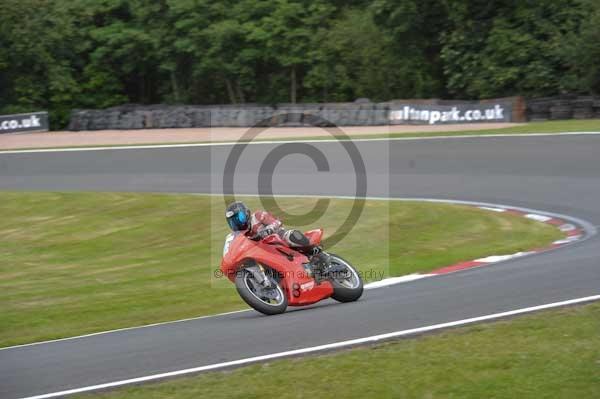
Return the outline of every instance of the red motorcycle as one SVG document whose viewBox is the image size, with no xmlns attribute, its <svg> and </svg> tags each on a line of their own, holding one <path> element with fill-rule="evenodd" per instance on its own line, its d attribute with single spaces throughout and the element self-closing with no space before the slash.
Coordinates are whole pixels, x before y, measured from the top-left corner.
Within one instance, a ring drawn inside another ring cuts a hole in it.
<svg viewBox="0 0 600 399">
<path fill-rule="evenodd" d="M 350 302 L 358 300 L 363 292 L 363 282 L 359 274 L 352 265 L 337 255 L 325 253 L 323 258 L 328 260 L 316 270 L 309 258 L 300 252 L 291 248 L 276 234 L 270 235 L 259 241 L 251 240 L 244 233 L 236 232 L 228 235 L 225 242 L 220 271 L 234 283 L 241 298 L 254 309 L 266 315 L 282 314 L 288 306 L 303 306 L 312 304 L 330 297 L 340 302 Z M 304 233 L 312 245 L 320 245 L 323 233 L 322 228 Z"/>
</svg>

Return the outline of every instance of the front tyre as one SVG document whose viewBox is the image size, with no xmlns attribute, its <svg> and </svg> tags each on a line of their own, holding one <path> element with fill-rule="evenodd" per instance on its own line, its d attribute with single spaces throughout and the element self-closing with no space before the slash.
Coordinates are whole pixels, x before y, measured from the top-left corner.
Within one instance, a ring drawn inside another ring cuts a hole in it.
<svg viewBox="0 0 600 399">
<path fill-rule="evenodd" d="M 283 313 L 286 309 L 288 305 L 287 297 L 279 284 L 272 276 L 268 275 L 267 276 L 271 283 L 271 287 L 266 288 L 260 284 L 254 277 L 253 273 L 248 270 L 242 269 L 236 274 L 235 285 L 237 290 L 241 298 L 250 306 L 257 311 L 266 315 L 273 315 Z"/>
<path fill-rule="evenodd" d="M 331 265 L 337 269 L 341 270 L 341 272 L 336 272 L 331 276 L 329 280 L 334 288 L 334 292 L 332 298 L 340 302 L 352 302 L 357 300 L 362 296 L 363 290 L 363 281 L 359 274 L 353 266 L 342 258 L 334 254 L 329 254 Z"/>
</svg>

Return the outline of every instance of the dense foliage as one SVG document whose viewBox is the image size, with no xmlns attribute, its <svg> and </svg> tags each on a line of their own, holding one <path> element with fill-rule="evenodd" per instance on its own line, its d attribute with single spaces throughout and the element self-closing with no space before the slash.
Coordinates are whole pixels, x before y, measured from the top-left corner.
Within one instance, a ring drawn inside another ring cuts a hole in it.
<svg viewBox="0 0 600 399">
<path fill-rule="evenodd" d="M 50 109 L 60 124 L 72 108 L 100 108 L 123 103 L 186 103 L 193 104 L 257 102 L 261 103 L 351 101 L 361 96 L 376 100 L 423 97 L 474 98 L 514 95 L 541 96 L 567 92 L 585 94 L 600 91 L 600 0 L 376 0 L 372 1 L 306 0 L 4 0 L 0 18 L 0 113 Z"/>
</svg>

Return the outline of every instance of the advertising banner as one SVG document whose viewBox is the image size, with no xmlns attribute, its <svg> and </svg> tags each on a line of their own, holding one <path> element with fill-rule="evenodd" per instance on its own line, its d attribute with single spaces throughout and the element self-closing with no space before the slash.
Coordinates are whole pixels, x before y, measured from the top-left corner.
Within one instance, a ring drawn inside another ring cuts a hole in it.
<svg viewBox="0 0 600 399">
<path fill-rule="evenodd" d="M 49 121 L 47 112 L 37 112 L 35 113 L 8 115 L 0 116 L 0 134 L 7 133 L 42 131 L 49 131 Z"/>
<path fill-rule="evenodd" d="M 512 104 L 509 102 L 501 102 L 497 103 L 470 103 L 447 105 L 419 104 L 395 104 L 390 108 L 389 119 L 390 124 L 427 124 L 431 125 L 497 122 L 512 122 Z"/>
</svg>

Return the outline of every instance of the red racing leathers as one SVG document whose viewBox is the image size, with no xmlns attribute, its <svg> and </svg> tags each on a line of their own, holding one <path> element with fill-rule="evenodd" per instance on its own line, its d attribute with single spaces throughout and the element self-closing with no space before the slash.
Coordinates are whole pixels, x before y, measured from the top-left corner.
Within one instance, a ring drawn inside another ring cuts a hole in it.
<svg viewBox="0 0 600 399">
<path fill-rule="evenodd" d="M 248 236 L 252 239 L 260 239 L 267 235 L 275 233 L 279 233 L 279 230 L 282 229 L 282 222 L 278 219 L 268 212 L 264 211 L 256 211 L 251 215 L 250 222 L 250 228 L 246 234 Z"/>
<path fill-rule="evenodd" d="M 285 241 L 292 247 L 303 248 L 309 251 L 309 240 L 305 237 L 303 233 L 297 230 L 288 230 L 283 227 L 283 223 L 278 219 L 268 212 L 264 211 L 256 211 L 251 215 L 250 222 L 250 227 L 246 234 L 248 236 L 252 239 L 259 240 L 271 234 L 276 234 Z"/>
</svg>

